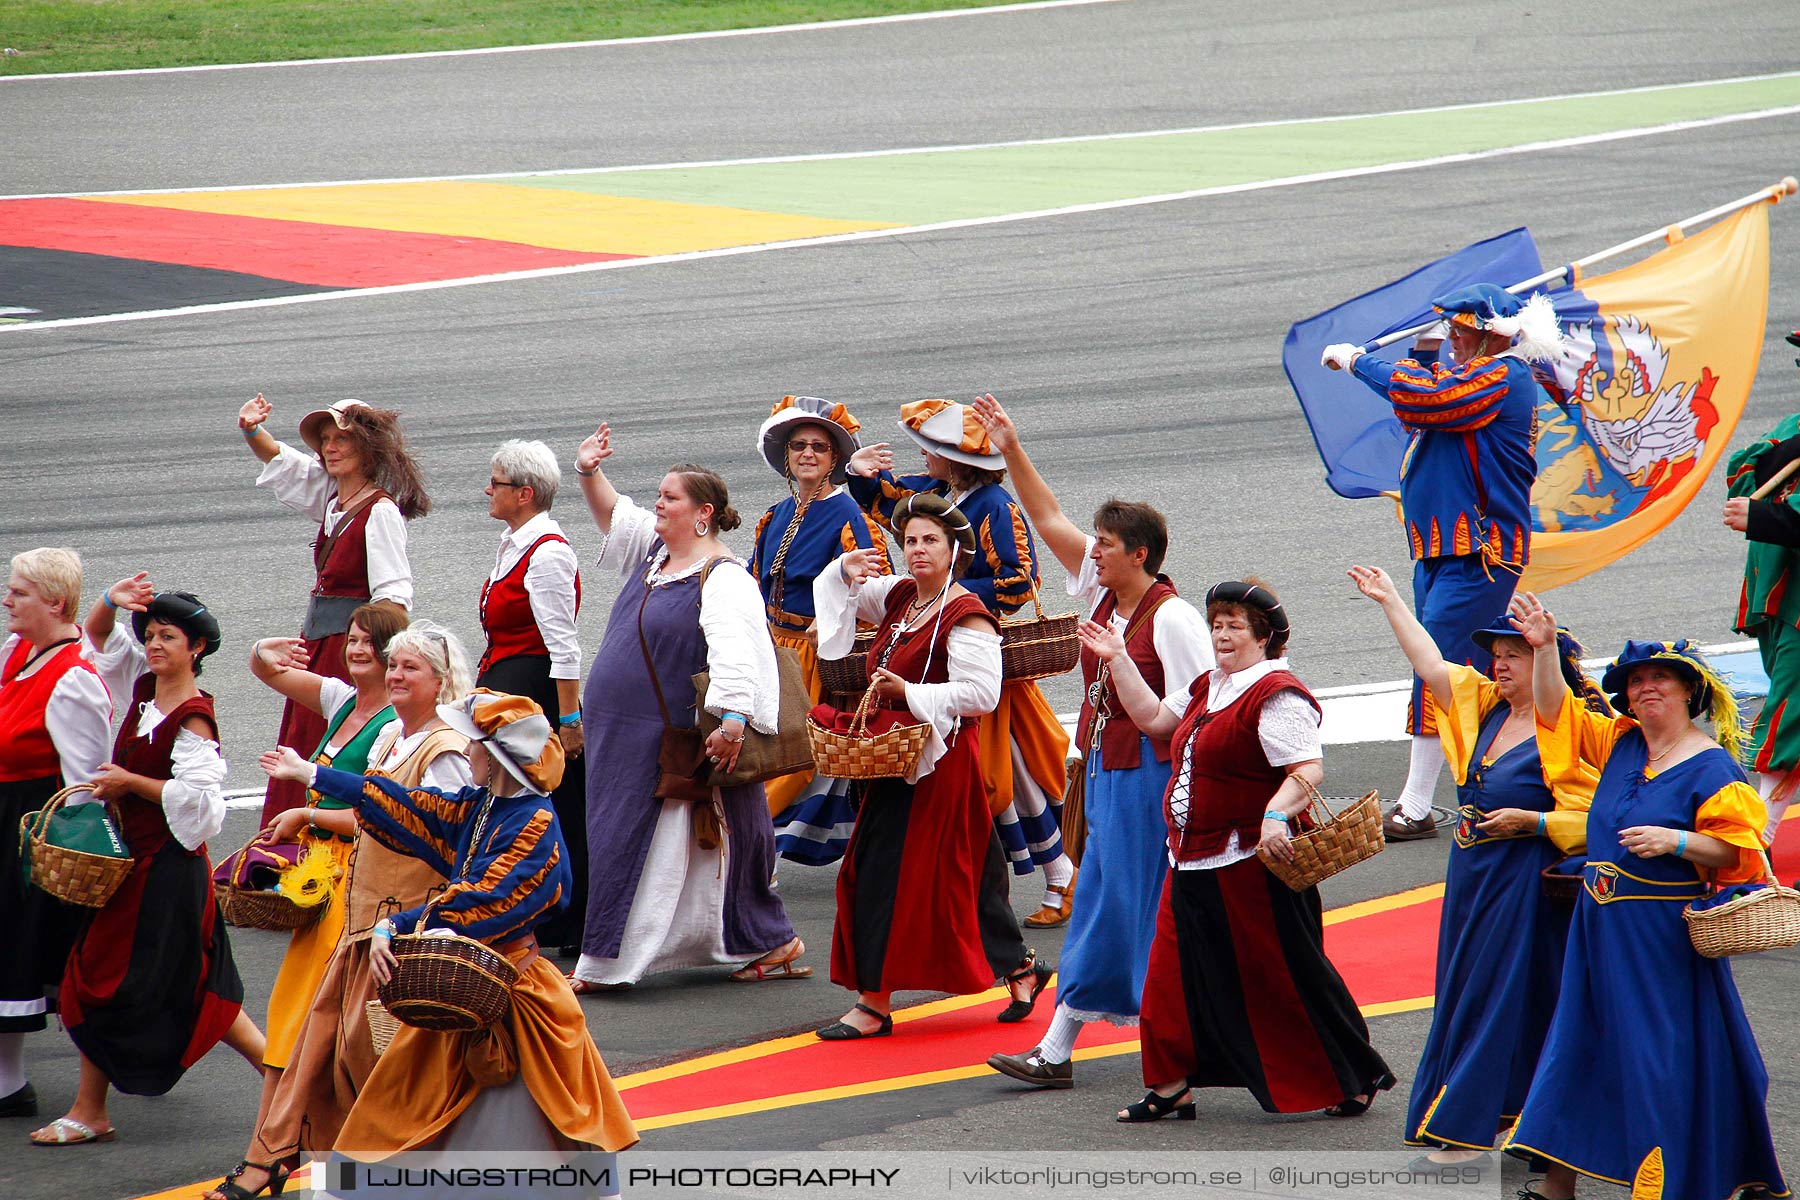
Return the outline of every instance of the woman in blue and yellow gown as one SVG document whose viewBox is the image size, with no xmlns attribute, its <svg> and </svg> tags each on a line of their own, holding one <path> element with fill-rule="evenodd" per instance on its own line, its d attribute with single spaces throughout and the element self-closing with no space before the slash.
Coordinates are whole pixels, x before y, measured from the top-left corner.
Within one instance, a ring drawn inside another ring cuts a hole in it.
<svg viewBox="0 0 1800 1200">
<path fill-rule="evenodd" d="M 1691 644 L 1629 641 L 1601 680 L 1620 715 L 1595 715 L 1568 693 L 1551 649 L 1536 650 L 1533 680 L 1540 752 L 1552 780 L 1582 760 L 1602 766 L 1588 818 L 1588 857 L 1565 958 L 1559 1004 L 1530 1090 L 1506 1150 L 1551 1165 L 1548 1175 L 1521 1195 L 1567 1200 L 1579 1173 L 1631 1188 L 1633 1200 L 1727 1200 L 1742 1191 L 1787 1196 L 1766 1117 L 1768 1075 L 1726 959 L 1706 959 L 1693 949 L 1682 912 L 1712 884 L 1753 886 L 1765 877 L 1764 806 L 1736 761 L 1742 737 L 1734 696 Z M 1542 633 L 1555 621 L 1528 592 L 1515 599 L 1515 614 Z M 1702 714 L 1711 716 L 1718 742 L 1694 724 Z"/>
</svg>

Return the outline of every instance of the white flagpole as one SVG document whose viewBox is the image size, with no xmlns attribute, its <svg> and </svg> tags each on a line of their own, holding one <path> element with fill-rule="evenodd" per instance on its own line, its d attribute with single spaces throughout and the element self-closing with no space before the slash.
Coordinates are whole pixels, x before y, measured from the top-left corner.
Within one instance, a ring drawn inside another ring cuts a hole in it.
<svg viewBox="0 0 1800 1200">
<path fill-rule="evenodd" d="M 1683 232 L 1757 203 L 1775 203 L 1800 191 L 1800 181 L 1790 175 L 1778 183 L 1761 189 L 1755 193 L 1688 218 L 1672 226 L 1655 230 L 1511 286 L 1507 290 L 1515 294 L 1524 293 L 1567 275 L 1572 268 L 1579 269 L 1668 238 L 1672 229 Z M 1437 323 L 1435 319 L 1391 333 L 1365 346 L 1367 350 L 1378 349 L 1421 333 Z"/>
</svg>

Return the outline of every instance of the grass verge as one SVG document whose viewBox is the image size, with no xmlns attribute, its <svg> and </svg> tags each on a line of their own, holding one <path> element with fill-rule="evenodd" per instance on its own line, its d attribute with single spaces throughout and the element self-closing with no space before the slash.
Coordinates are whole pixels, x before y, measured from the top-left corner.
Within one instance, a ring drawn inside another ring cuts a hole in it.
<svg viewBox="0 0 1800 1200">
<path fill-rule="evenodd" d="M 11 0 L 0 7 L 0 75 L 254 62 L 575 41 L 753 27 L 993 5 L 1004 0 L 626 0 L 587 3 L 550 0 Z"/>
</svg>

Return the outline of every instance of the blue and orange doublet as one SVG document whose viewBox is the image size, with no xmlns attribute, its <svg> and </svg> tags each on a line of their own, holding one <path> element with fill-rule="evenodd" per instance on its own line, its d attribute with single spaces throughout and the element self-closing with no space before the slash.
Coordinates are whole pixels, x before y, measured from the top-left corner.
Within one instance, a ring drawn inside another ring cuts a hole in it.
<svg viewBox="0 0 1800 1200">
<path fill-rule="evenodd" d="M 954 501 L 970 522 L 978 539 L 975 557 L 958 582 L 981 599 L 989 611 L 997 615 L 1011 615 L 1027 604 L 1038 577 L 1036 543 L 1018 503 L 1000 484 L 987 484 Z M 896 505 L 909 496 L 922 493 L 951 498 L 950 484 L 925 474 L 898 476 L 884 470 L 874 477 L 849 477 L 849 494 L 892 534 L 891 517 Z"/>
<path fill-rule="evenodd" d="M 485 788 L 471 787 L 448 793 L 425 787 L 409 790 L 384 777 L 361 775 L 320 767 L 313 789 L 356 805 L 363 831 L 397 852 L 419 858 L 452 881 L 430 904 L 396 913 L 390 919 L 398 933 L 414 933 L 429 907 L 431 927 L 446 928 L 483 942 L 502 944 L 519 938 L 567 906 L 572 877 L 565 843 L 550 799 L 531 793 L 492 798 L 485 823 L 479 818 L 491 795 Z"/>
<path fill-rule="evenodd" d="M 1486 553 L 1491 561 L 1520 569 L 1528 563 L 1531 527 L 1530 492 L 1537 473 L 1535 453 L 1535 413 L 1542 391 L 1528 363 L 1510 355 L 1476 358 L 1455 367 L 1422 364 L 1410 357 L 1393 363 L 1366 353 L 1356 359 L 1351 371 L 1387 399 L 1411 438 L 1401 464 L 1401 503 L 1413 559 Z"/>
<path fill-rule="evenodd" d="M 796 511 L 797 502 L 791 495 L 769 509 L 757 525 L 750 569 L 763 595 L 768 619 L 773 627 L 805 633 L 816 616 L 812 593 L 813 580 L 839 556 L 860 548 L 875 548 L 888 558 L 887 541 L 880 527 L 872 522 L 852 496 L 841 490 L 811 502 L 789 548 L 783 566 L 783 582 L 779 608 L 774 602 L 771 568 Z"/>
</svg>

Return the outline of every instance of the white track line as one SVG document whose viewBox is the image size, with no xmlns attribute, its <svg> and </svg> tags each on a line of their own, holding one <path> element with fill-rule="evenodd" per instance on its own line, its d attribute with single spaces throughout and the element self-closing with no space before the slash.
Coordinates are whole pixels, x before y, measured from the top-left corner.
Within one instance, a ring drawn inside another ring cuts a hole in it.
<svg viewBox="0 0 1800 1200">
<path fill-rule="evenodd" d="M 1757 75 L 1495 101 L 1485 101 L 1407 109 L 1109 133 L 870 150 L 557 169 L 279 183 L 201 186 L 155 189 L 129 189 L 0 195 L 0 201 L 10 200 L 242 192 L 443 182 L 477 182 L 523 178 L 551 178 L 635 172 L 688 170 L 864 159 L 1130 140 L 1324 124 L 1486 110 L 1800 78 L 1800 70 Z"/>
<path fill-rule="evenodd" d="M 1114 3 L 1120 0 L 1037 0 L 1026 3 L 781 25 L 620 38 L 448 50 L 260 62 L 0 76 L 0 83 L 81 78 L 97 78 L 332 65 L 552 51 L 833 30 L 855 27 Z"/>
<path fill-rule="evenodd" d="M 1032 211 L 758 244 L 451 279 L 172 308 L 0 326 L 0 337 L 35 331 L 378 296 L 634 268 L 796 248 L 840 244 L 1112 210 L 1361 177 L 1568 148 L 1800 114 L 1800 104 L 1752 112 L 1523 144 L 1516 146 L 1293 176 L 1284 178 Z"/>
</svg>

